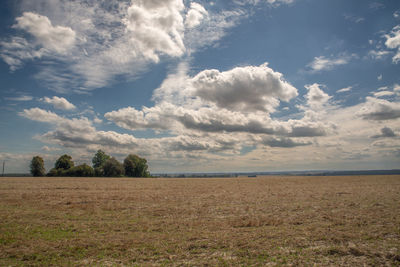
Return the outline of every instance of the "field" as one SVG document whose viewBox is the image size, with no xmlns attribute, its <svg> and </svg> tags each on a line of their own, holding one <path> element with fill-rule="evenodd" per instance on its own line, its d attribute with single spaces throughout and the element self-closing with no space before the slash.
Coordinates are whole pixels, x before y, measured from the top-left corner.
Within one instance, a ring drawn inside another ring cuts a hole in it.
<svg viewBox="0 0 400 267">
<path fill-rule="evenodd" d="M 377 265 L 400 266 L 400 176 L 385 176 L 309 177 L 271 177 L 215 179 L 141 179 L 113 178 L 109 179 L 93 178 L 0 178 L 0 266 L 87 266 L 236 266 L 313 265 L 350 266 Z"/>
</svg>

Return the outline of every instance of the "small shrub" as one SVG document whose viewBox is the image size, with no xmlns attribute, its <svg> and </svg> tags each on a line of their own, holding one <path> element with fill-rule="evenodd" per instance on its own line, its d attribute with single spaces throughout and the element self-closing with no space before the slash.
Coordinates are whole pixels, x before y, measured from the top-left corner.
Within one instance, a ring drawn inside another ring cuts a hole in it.
<svg viewBox="0 0 400 267">
<path fill-rule="evenodd" d="M 71 168 L 66 171 L 66 176 L 77 177 L 92 177 L 96 174 L 95 173 L 94 169 L 86 164 L 82 164 Z"/>
<path fill-rule="evenodd" d="M 58 177 L 65 176 L 66 174 L 66 170 L 62 169 L 52 168 L 47 175 L 47 176 L 52 177 Z"/>
</svg>

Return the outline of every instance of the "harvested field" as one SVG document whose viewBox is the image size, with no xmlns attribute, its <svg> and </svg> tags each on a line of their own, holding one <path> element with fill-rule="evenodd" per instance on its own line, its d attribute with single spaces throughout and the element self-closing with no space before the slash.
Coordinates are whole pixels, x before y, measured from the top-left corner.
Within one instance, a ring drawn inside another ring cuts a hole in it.
<svg viewBox="0 0 400 267">
<path fill-rule="evenodd" d="M 108 179 L 92 178 L 0 178 L 0 266 L 36 266 L 61 265 L 82 266 L 89 265 L 112 266 L 216 266 L 315 265 L 350 266 L 377 265 L 400 266 L 400 176 L 386 176 L 308 177 L 271 177 L 216 179 L 142 179 L 112 178 Z"/>
</svg>

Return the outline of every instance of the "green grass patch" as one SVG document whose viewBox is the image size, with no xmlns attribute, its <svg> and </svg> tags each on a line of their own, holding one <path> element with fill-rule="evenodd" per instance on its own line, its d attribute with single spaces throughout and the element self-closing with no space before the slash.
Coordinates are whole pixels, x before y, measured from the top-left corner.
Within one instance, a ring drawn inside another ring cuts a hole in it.
<svg viewBox="0 0 400 267">
<path fill-rule="evenodd" d="M 56 241 L 61 240 L 70 239 L 76 236 L 76 232 L 74 230 L 61 228 L 61 227 L 54 228 L 40 227 L 36 227 L 34 228 L 29 230 L 27 234 L 31 236 L 31 238 L 38 238 L 43 240 L 52 241 Z"/>
</svg>

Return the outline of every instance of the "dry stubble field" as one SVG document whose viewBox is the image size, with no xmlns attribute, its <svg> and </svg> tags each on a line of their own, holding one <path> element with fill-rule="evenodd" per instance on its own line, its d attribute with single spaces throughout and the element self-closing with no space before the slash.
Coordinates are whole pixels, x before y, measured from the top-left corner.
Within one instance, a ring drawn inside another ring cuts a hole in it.
<svg viewBox="0 0 400 267">
<path fill-rule="evenodd" d="M 301 265 L 336 266 L 384 265 L 400 266 L 400 176 L 297 177 L 283 177 L 270 177 L 219 179 L 146 179 L 54 178 L 0 178 L 0 266 L 38 266 L 59 265 L 82 266 L 88 265 L 105 266 L 229 266 Z"/>
</svg>

